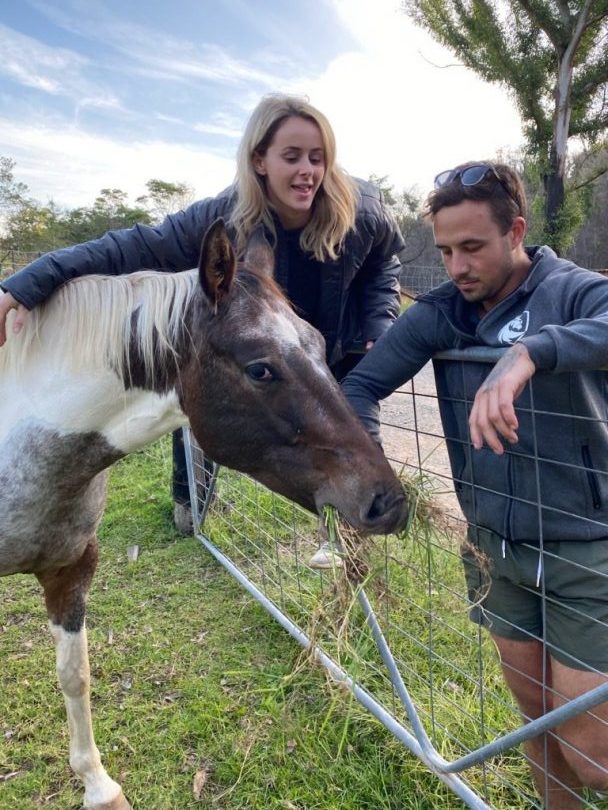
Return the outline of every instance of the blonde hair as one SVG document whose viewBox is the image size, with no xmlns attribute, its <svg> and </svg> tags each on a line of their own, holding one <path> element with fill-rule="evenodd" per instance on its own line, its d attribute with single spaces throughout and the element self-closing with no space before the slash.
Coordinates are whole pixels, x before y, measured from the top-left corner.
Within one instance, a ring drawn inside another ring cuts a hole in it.
<svg viewBox="0 0 608 810">
<path fill-rule="evenodd" d="M 0 353 L 0 381 L 5 374 L 18 376 L 28 370 L 28 361 L 39 362 L 41 356 L 65 372 L 88 369 L 110 369 L 120 378 L 128 378 L 130 372 L 128 357 L 129 346 L 137 346 L 147 380 L 152 380 L 158 368 L 177 360 L 176 347 L 184 330 L 184 313 L 198 290 L 198 271 L 175 273 L 147 271 L 118 276 L 84 275 L 63 285 L 52 297 L 29 313 L 24 329 L 17 339 L 11 336 Z"/>
<path fill-rule="evenodd" d="M 300 235 L 300 247 L 319 261 L 335 260 L 349 231 L 354 227 L 357 196 L 355 182 L 336 164 L 336 146 L 334 133 L 327 118 L 303 97 L 279 94 L 271 94 L 262 98 L 250 117 L 238 150 L 236 183 L 237 201 L 230 220 L 237 233 L 237 251 L 241 254 L 251 232 L 261 222 L 277 239 L 271 206 L 265 189 L 264 180 L 255 170 L 253 163 L 254 154 L 263 156 L 271 144 L 277 131 L 284 121 L 291 117 L 299 117 L 314 122 L 320 131 L 324 149 L 325 171 L 324 178 L 313 203 L 312 216 Z"/>
</svg>

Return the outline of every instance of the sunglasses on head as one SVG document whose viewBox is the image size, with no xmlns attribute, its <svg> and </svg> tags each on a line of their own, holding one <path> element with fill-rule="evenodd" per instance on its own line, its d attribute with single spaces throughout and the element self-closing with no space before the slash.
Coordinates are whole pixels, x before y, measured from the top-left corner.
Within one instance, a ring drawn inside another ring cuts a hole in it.
<svg viewBox="0 0 608 810">
<path fill-rule="evenodd" d="M 473 186 L 478 184 L 490 173 L 504 186 L 503 182 L 495 168 L 490 164 L 486 163 L 482 163 L 469 166 L 462 169 L 458 168 L 444 171 L 438 174 L 434 179 L 434 186 L 436 189 L 447 185 L 459 179 L 463 186 Z"/>
</svg>

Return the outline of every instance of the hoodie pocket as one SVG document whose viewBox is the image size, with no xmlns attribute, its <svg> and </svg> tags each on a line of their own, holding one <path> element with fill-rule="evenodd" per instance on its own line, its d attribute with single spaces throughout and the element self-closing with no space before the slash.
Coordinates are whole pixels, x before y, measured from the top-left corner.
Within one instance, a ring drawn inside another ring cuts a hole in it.
<svg viewBox="0 0 608 810">
<path fill-rule="evenodd" d="M 594 509 L 599 509 L 602 507 L 602 503 L 597 473 L 594 468 L 589 447 L 588 445 L 582 445 L 582 458 L 592 498 L 592 501 Z"/>
</svg>

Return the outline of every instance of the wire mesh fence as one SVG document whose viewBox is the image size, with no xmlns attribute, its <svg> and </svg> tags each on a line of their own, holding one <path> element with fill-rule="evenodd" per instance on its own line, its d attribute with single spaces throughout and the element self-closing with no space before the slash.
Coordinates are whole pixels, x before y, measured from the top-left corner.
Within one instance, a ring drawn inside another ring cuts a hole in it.
<svg viewBox="0 0 608 810">
<path fill-rule="evenodd" d="M 425 293 L 447 280 L 448 277 L 445 268 L 441 265 L 425 265 L 403 264 L 400 273 L 400 282 L 401 288 L 404 293 L 414 297 Z"/>
<path fill-rule="evenodd" d="M 546 808 L 534 789 L 526 756 L 518 746 L 524 738 L 557 740 L 562 732 L 554 726 L 608 700 L 606 683 L 572 701 L 553 696 L 548 684 L 546 709 L 562 707 L 522 727 L 518 710 L 503 677 L 491 636 L 468 618 L 471 607 L 462 569 L 461 548 L 466 541 L 467 526 L 454 491 L 464 483 L 452 477 L 440 408 L 430 365 L 382 404 L 384 451 L 400 473 L 412 498 L 412 517 L 406 534 L 361 541 L 357 555 L 359 574 L 349 581 L 342 562 L 335 558 L 328 569 L 318 570 L 309 565 L 323 538 L 316 518 L 244 476 L 222 468 L 212 470 L 197 446 L 189 444 L 191 491 L 202 542 L 305 647 L 325 664 L 336 679 L 347 684 L 362 703 L 471 808 Z M 591 790 L 577 796 L 572 788 L 572 807 L 606 807 Z M 533 413 L 541 438 L 545 419 L 577 419 L 576 415 Z M 466 358 L 452 352 L 436 360 L 434 365 L 471 363 L 470 351 Z M 540 514 L 555 503 L 544 504 L 536 492 L 525 496 Z M 567 795 L 570 784 L 545 776 L 545 790 L 557 787 Z M 537 590 L 543 600 L 552 599 L 545 587 L 543 565 Z M 581 463 L 580 475 L 606 476 L 606 469 L 590 469 Z M 541 556 L 555 556 L 555 549 L 549 542 L 543 547 L 540 521 Z M 591 755 L 591 764 L 600 782 L 603 762 Z M 560 509 L 569 517 L 567 492 L 559 493 Z M 488 489 L 488 482 L 466 482 L 474 492 Z M 528 462 L 537 466 L 543 461 L 542 446 Z M 448 404 L 456 408 L 472 406 L 465 398 Z M 598 741 L 607 734 L 598 713 Z M 555 655 L 542 632 L 538 640 Z M 571 605 L 565 609 L 580 613 L 582 606 Z M 572 739 L 567 742 L 573 752 L 578 744 Z M 489 361 L 473 353 L 474 362 Z M 605 430 L 605 413 L 597 419 Z"/>
<path fill-rule="evenodd" d="M 0 250 L 0 279 L 8 277 L 37 258 L 43 255 L 44 251 L 23 251 L 13 248 L 4 250 Z"/>
</svg>

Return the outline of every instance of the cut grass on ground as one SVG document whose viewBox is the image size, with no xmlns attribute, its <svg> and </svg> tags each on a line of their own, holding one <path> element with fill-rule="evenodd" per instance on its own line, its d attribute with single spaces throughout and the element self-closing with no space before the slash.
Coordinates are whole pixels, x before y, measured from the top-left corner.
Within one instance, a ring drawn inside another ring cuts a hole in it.
<svg viewBox="0 0 608 810">
<path fill-rule="evenodd" d="M 194 540 L 177 537 L 172 527 L 169 489 L 170 445 L 166 438 L 145 451 L 133 455 L 113 468 L 107 511 L 100 532 L 101 562 L 90 596 L 87 620 L 91 663 L 93 716 L 97 743 L 109 774 L 120 781 L 135 810 L 181 810 L 198 807 L 226 810 L 431 810 L 462 807 L 461 802 L 342 689 L 328 687 L 324 671 L 313 665 L 299 666 L 301 649 Z M 0 671 L 0 808 L 74 810 L 82 805 L 82 789 L 69 770 L 67 729 L 62 698 L 56 685 L 54 655 L 39 588 L 33 577 L 0 578 L 0 641 L 3 661 Z M 127 563 L 126 546 L 136 543 L 141 548 L 138 561 Z M 512 773 L 521 775 L 521 763 L 516 755 Z M 525 807 L 529 805 L 505 803 L 497 806 Z"/>
</svg>

